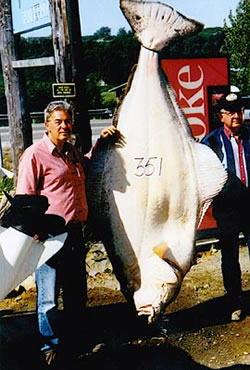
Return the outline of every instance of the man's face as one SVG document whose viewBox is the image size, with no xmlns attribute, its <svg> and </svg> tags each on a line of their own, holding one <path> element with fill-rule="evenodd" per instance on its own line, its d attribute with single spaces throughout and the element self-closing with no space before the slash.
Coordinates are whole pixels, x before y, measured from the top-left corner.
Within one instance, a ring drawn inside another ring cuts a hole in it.
<svg viewBox="0 0 250 370">
<path fill-rule="evenodd" d="M 221 121 L 228 130 L 233 132 L 237 132 L 240 128 L 243 122 L 243 110 L 232 112 L 224 110 L 221 110 L 219 116 L 219 117 Z"/>
<path fill-rule="evenodd" d="M 51 113 L 51 114 L 47 122 L 45 122 L 45 126 L 46 126 L 48 132 L 48 136 L 52 142 L 56 145 L 64 144 L 70 137 L 72 132 L 72 121 L 71 117 L 68 112 L 61 110 L 56 110 Z"/>
</svg>

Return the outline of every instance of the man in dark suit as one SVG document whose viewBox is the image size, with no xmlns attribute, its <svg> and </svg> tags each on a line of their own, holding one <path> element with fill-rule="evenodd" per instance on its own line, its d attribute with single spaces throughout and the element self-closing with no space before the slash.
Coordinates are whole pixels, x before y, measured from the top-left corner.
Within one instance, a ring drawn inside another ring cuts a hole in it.
<svg viewBox="0 0 250 370">
<path fill-rule="evenodd" d="M 244 110 L 242 98 L 236 93 L 229 93 L 225 97 L 221 98 L 216 107 L 219 119 L 222 124 L 222 126 L 208 134 L 202 141 L 214 150 L 228 172 L 228 179 L 221 193 L 214 199 L 213 208 L 213 213 L 216 220 L 219 233 L 220 244 L 222 260 L 222 271 L 224 286 L 227 293 L 228 307 L 231 307 L 231 320 L 239 320 L 243 319 L 245 314 L 242 296 L 241 271 L 239 260 L 239 235 L 241 231 L 247 239 L 250 246 L 250 240 L 249 193 L 250 171 L 250 128 L 244 125 L 243 114 Z"/>
</svg>

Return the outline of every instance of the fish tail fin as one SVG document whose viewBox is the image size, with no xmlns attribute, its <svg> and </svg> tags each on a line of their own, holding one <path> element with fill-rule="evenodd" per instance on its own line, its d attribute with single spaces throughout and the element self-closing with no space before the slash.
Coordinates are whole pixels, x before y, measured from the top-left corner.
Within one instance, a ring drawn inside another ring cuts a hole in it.
<svg viewBox="0 0 250 370">
<path fill-rule="evenodd" d="M 135 33 L 139 41 L 144 47 L 155 51 L 159 51 L 169 44 L 170 41 L 176 37 L 200 31 L 204 26 L 202 23 L 187 18 L 168 5 L 158 2 L 135 0 L 120 0 L 120 7 L 121 9 Z"/>
</svg>

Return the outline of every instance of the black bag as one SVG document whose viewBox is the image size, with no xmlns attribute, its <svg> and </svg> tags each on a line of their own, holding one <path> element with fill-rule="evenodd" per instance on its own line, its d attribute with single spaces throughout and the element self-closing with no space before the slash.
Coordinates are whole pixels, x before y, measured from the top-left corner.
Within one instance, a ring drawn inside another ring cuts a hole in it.
<svg viewBox="0 0 250 370">
<path fill-rule="evenodd" d="M 30 236 L 38 235 L 40 240 L 44 240 L 48 238 L 49 235 L 55 236 L 65 232 L 65 221 L 63 217 L 51 214 L 45 214 L 49 206 L 47 196 L 37 195 L 18 194 L 12 197 L 5 192 L 6 197 L 10 201 L 11 205 L 4 215 L 1 221 L 1 225 L 6 228 L 13 227 Z"/>
</svg>

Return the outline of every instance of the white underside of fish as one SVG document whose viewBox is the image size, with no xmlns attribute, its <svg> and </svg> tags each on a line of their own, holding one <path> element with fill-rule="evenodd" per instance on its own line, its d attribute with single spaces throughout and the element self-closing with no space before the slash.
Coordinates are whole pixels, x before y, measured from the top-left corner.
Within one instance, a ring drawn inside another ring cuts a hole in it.
<svg viewBox="0 0 250 370">
<path fill-rule="evenodd" d="M 190 269 L 194 255 L 194 243 L 197 226 L 214 196 L 221 190 L 226 179 L 226 173 L 217 157 L 209 148 L 196 142 L 192 136 L 187 122 L 175 99 L 174 94 L 159 66 L 158 53 L 142 47 L 137 68 L 129 91 L 121 105 L 117 127 L 125 138 L 126 145 L 117 144 L 109 148 L 99 175 L 94 169 L 98 164 L 93 164 L 93 171 L 89 179 L 89 188 L 100 201 L 94 208 L 90 197 L 90 215 L 95 217 L 95 213 L 100 213 L 98 228 L 103 221 L 107 226 L 101 235 L 119 279 L 125 277 L 126 284 L 122 280 L 122 290 L 128 287 L 138 313 L 148 315 L 149 321 L 155 320 L 177 294 L 184 276 Z M 92 184 L 99 177 L 98 187 Z M 97 156 L 94 162 L 102 160 Z"/>
<path fill-rule="evenodd" d="M 195 142 L 178 106 L 172 105 L 168 90 L 172 93 L 158 67 L 158 54 L 142 48 L 139 62 L 131 88 L 125 98 L 120 111 L 118 126 L 125 138 L 126 145 L 111 148 L 102 173 L 102 185 L 108 210 L 105 215 L 108 219 L 112 229 L 114 253 L 122 260 L 123 272 L 128 282 L 129 287 L 134 293 L 134 302 L 138 312 L 154 317 L 170 302 L 178 291 L 183 277 L 190 268 L 193 259 L 195 234 L 202 208 L 209 205 L 213 196 L 222 188 L 226 175 L 219 161 L 213 152 L 203 145 Z M 211 179 L 211 172 L 215 175 Z"/>
</svg>

